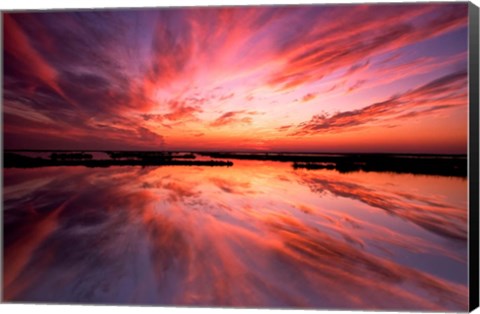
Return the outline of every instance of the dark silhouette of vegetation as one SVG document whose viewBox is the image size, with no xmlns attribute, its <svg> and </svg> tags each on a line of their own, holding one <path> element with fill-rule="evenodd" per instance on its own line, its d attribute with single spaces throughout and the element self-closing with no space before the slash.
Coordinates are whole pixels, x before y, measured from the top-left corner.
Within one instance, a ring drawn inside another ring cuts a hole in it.
<svg viewBox="0 0 480 314">
<path fill-rule="evenodd" d="M 213 158 L 217 158 L 226 159 L 224 158 L 233 159 L 256 160 L 265 160 L 285 162 L 332 162 L 337 160 L 337 155 L 325 155 L 303 154 L 292 154 L 270 153 L 222 153 L 218 152 L 210 153 L 202 152 L 201 155 L 206 156 Z"/>
<path fill-rule="evenodd" d="M 299 168 L 314 169 L 335 169 L 336 166 L 335 163 L 321 163 L 303 162 L 294 162 L 293 164 L 293 168 L 295 169 Z"/>
<path fill-rule="evenodd" d="M 145 152 L 123 151 L 118 152 L 114 151 L 107 151 L 106 154 L 107 154 L 113 159 L 118 159 L 133 158 L 137 159 L 152 158 L 156 158 L 171 159 L 171 153 L 167 152 Z"/>
<path fill-rule="evenodd" d="M 335 169 L 342 173 L 357 171 L 365 171 L 405 173 L 431 175 L 436 175 L 462 177 L 467 177 L 467 162 L 466 158 L 438 158 L 430 157 L 404 158 L 393 156 L 385 156 L 381 157 L 375 156 L 364 156 L 360 159 L 348 157 L 340 158 L 335 162 L 331 163 L 303 162 L 293 162 L 294 169 L 303 168 L 311 170 L 318 169 Z"/>
<path fill-rule="evenodd" d="M 173 156 L 173 158 L 190 159 L 195 159 L 196 157 L 193 153 L 190 153 L 186 154 L 178 154 Z"/>
<path fill-rule="evenodd" d="M 117 151 L 107 151 L 106 153 L 113 159 L 125 159 L 129 158 L 146 160 L 149 159 L 161 159 L 165 160 L 180 159 L 194 159 L 197 157 L 192 153 L 183 153 L 185 154 L 170 152 L 151 152 L 121 151 L 115 152 Z"/>
<path fill-rule="evenodd" d="M 463 177 L 467 177 L 467 155 L 399 154 L 333 154 L 267 153 L 238 153 L 216 152 L 202 152 L 198 153 L 141 151 L 104 151 L 112 159 L 98 160 L 94 159 L 91 155 L 84 152 L 53 151 L 49 159 L 29 157 L 19 154 L 15 151 L 6 151 L 4 155 L 4 167 L 17 167 L 70 166 L 82 165 L 89 167 L 102 167 L 128 165 L 153 166 L 170 165 L 228 166 L 233 166 L 231 159 L 258 160 L 264 160 L 284 162 L 291 162 L 294 169 L 302 168 L 311 170 L 320 169 L 334 169 L 340 172 L 368 171 L 406 173 Z M 195 160 L 196 154 L 216 159 L 214 160 Z M 229 159 L 225 161 L 217 159 Z"/>
<path fill-rule="evenodd" d="M 254 160 L 265 160 L 285 162 L 293 162 L 293 168 L 318 169 L 335 169 L 340 172 L 363 171 L 389 172 L 434 175 L 465 177 L 467 176 L 467 157 L 464 155 L 443 155 L 417 154 L 419 155 L 405 154 L 318 154 L 262 153 L 201 153 L 202 155 L 214 158 L 220 158 Z"/>
<path fill-rule="evenodd" d="M 89 159 L 93 159 L 93 155 L 84 153 L 53 153 L 50 155 L 50 159 L 55 160 L 66 160 Z"/>
<path fill-rule="evenodd" d="M 169 166 L 173 165 L 190 166 L 233 166 L 233 162 L 229 161 L 208 160 L 204 161 L 192 160 L 178 160 L 159 158 L 129 159 L 108 159 L 104 160 L 84 159 L 53 159 L 35 158 L 26 156 L 19 154 L 9 152 L 4 154 L 4 168 L 28 168 L 54 166 L 75 166 L 98 167 L 121 166 Z"/>
</svg>

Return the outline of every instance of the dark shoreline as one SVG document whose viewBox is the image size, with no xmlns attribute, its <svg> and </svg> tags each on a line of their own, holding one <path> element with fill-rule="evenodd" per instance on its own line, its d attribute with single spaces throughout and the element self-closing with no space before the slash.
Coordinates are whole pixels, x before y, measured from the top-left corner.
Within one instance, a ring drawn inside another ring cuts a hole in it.
<svg viewBox="0 0 480 314">
<path fill-rule="evenodd" d="M 302 155 L 269 153 L 259 154 L 210 153 L 202 153 L 202 155 L 213 158 L 255 160 L 265 160 L 283 162 L 292 162 L 295 169 L 302 168 L 310 170 L 319 169 L 327 169 L 336 170 L 342 173 L 357 171 L 387 172 L 432 175 L 450 176 L 459 177 L 467 177 L 467 159 L 466 155 L 425 155 L 403 154 L 328 154 L 311 155 L 303 154 Z"/>
<path fill-rule="evenodd" d="M 204 161 L 193 160 L 158 158 L 128 159 L 105 159 L 101 160 L 87 159 L 50 159 L 30 157 L 12 153 L 4 153 L 4 168 L 33 168 L 40 167 L 63 166 L 75 166 L 98 167 L 123 166 L 194 166 L 233 166 L 233 162 L 229 161 L 208 160 Z"/>
<path fill-rule="evenodd" d="M 95 151 L 81 150 L 77 151 L 57 150 L 4 150 L 4 168 L 26 168 L 52 166 L 75 166 L 98 167 L 121 166 L 164 166 L 168 165 L 191 166 L 233 166 L 232 159 L 243 160 L 273 161 L 282 162 L 291 162 L 294 169 L 302 168 L 310 170 L 321 169 L 327 169 L 336 170 L 342 173 L 358 171 L 387 172 L 460 177 L 467 177 L 467 155 L 400 154 L 379 154 L 357 153 L 353 154 L 333 153 L 238 153 L 212 152 L 186 152 L 156 151 Z M 21 152 L 51 152 L 51 159 L 23 156 Z M 92 159 L 88 152 L 98 152 L 107 154 L 111 159 Z M 195 154 L 212 158 L 212 160 L 195 160 Z M 56 154 L 61 152 L 65 154 Z"/>
</svg>

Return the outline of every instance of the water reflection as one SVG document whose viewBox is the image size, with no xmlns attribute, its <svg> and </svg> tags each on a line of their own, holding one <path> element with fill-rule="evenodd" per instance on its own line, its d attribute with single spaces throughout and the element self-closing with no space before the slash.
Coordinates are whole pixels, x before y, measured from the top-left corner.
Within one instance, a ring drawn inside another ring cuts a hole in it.
<svg viewBox="0 0 480 314">
<path fill-rule="evenodd" d="M 233 306 L 453 310 L 467 310 L 467 241 L 466 180 L 457 178 L 371 173 L 342 174 L 330 170 L 310 171 L 275 162 L 240 161 L 230 168 L 174 167 L 129 167 L 100 169 L 74 168 L 4 169 L 4 297 L 11 301 Z"/>
</svg>

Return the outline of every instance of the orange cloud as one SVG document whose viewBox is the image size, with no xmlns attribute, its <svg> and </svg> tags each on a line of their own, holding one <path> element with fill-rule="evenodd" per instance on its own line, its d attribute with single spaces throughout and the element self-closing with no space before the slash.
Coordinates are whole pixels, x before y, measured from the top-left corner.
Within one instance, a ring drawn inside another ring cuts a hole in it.
<svg viewBox="0 0 480 314">
<path fill-rule="evenodd" d="M 304 95 L 302 98 L 302 102 L 307 102 L 316 98 L 317 95 L 312 93 L 311 93 Z"/>
</svg>

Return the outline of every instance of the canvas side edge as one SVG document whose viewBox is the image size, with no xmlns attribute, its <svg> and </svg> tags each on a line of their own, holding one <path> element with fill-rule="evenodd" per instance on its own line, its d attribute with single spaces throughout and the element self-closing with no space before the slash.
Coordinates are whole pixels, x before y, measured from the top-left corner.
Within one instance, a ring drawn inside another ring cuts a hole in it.
<svg viewBox="0 0 480 314">
<path fill-rule="evenodd" d="M 469 2 L 469 78 L 469 164 L 469 262 L 469 310 L 472 311 L 479 306 L 479 8 L 471 2 Z"/>
</svg>

